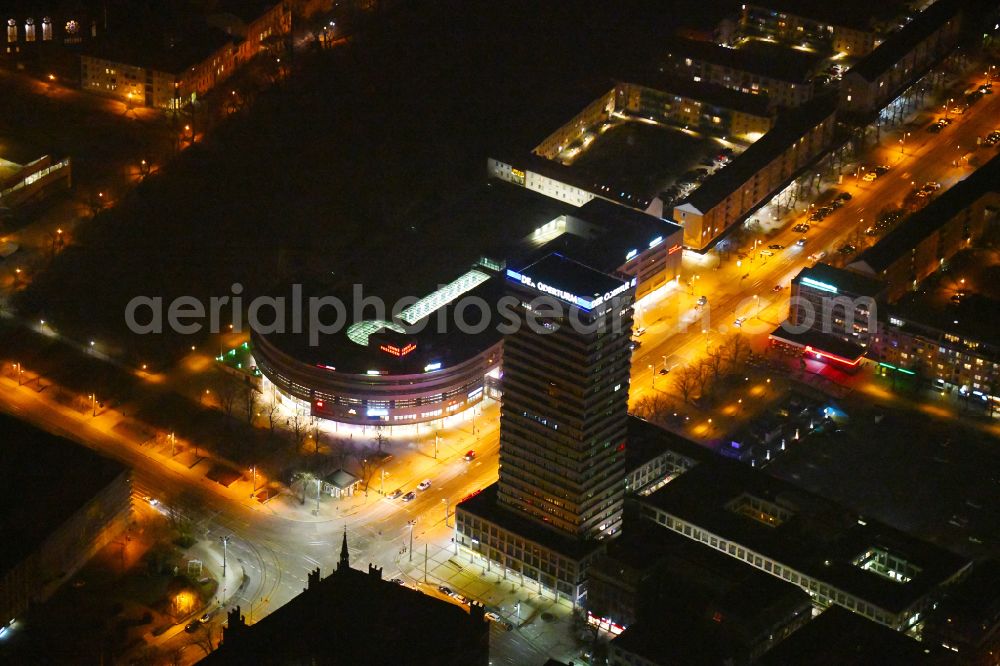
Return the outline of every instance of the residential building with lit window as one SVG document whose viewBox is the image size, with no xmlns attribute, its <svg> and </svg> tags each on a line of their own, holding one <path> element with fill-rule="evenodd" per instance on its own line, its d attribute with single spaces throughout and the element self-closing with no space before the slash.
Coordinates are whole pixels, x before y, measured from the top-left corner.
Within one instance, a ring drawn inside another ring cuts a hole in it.
<svg viewBox="0 0 1000 666">
<path fill-rule="evenodd" d="M 95 454 L 87 448 L 4 415 L 0 417 L 0 429 L 3 433 L 3 458 L 4 482 L 0 491 L 0 525 L 3 529 L 4 546 L 0 551 L 0 630 L 4 629 L 32 605 L 43 602 L 84 565 L 87 560 L 127 529 L 131 515 L 132 471 L 117 462 Z"/>
<path fill-rule="evenodd" d="M 840 103 L 843 110 L 863 117 L 879 111 L 885 107 L 948 55 L 956 45 L 962 31 L 963 0 L 937 0 L 921 12 L 904 27 L 891 35 L 843 75 L 840 90 Z"/>
<path fill-rule="evenodd" d="M 496 567 L 505 575 L 536 581 L 540 589 L 577 604 L 586 596 L 585 570 L 606 539 L 620 531 L 623 505 L 634 280 L 601 272 L 555 252 L 528 265 L 508 265 L 506 273 L 511 295 L 518 299 L 514 309 L 518 325 L 504 339 L 503 395 L 500 430 L 500 481 L 457 506 L 455 541 L 460 554 Z"/>
<path fill-rule="evenodd" d="M 771 104 L 786 107 L 796 107 L 812 99 L 814 91 L 812 79 L 820 70 L 821 58 L 813 54 L 787 49 L 762 42 L 753 42 L 741 48 L 731 48 L 708 42 L 684 39 L 678 39 L 669 43 L 662 71 L 676 77 L 714 84 L 746 94 L 766 96 Z"/>
<path fill-rule="evenodd" d="M 937 546 L 915 538 L 767 474 L 735 462 L 721 459 L 698 465 L 647 497 L 639 498 L 641 514 L 647 520 L 743 562 L 770 575 L 797 585 L 808 593 L 817 607 L 839 606 L 898 631 L 914 630 L 949 585 L 961 579 L 972 563 Z"/>
<path fill-rule="evenodd" d="M 684 228 L 684 246 L 697 251 L 705 251 L 732 227 L 746 219 L 823 155 L 833 143 L 835 126 L 835 101 L 829 97 L 820 97 L 784 114 L 770 131 L 740 154 L 726 167 L 711 175 L 673 209 L 672 219 Z"/>
<path fill-rule="evenodd" d="M 896 1 L 874 4 L 866 0 L 847 0 L 835 4 L 822 0 L 763 0 L 742 4 L 741 9 L 740 31 L 746 36 L 775 40 L 787 44 L 858 58 L 866 55 L 878 46 L 889 34 L 905 25 L 909 19 L 907 3 Z"/>
<path fill-rule="evenodd" d="M 951 187 L 923 208 L 908 217 L 887 235 L 849 264 L 849 269 L 872 276 L 884 282 L 888 299 L 895 300 L 912 290 L 928 276 L 935 272 L 959 251 L 972 246 L 1000 219 L 1000 156 L 994 156 L 991 160 Z"/>
<path fill-rule="evenodd" d="M 81 89 L 116 98 L 128 104 L 169 109 L 176 109 L 203 96 L 258 54 L 272 49 L 279 53 L 280 39 L 291 33 L 291 13 L 284 2 L 230 3 L 219 5 L 220 13 L 203 16 L 182 17 L 174 24 L 149 28 L 160 37 L 154 40 L 144 31 L 140 34 L 117 34 L 90 44 L 81 58 Z"/>
<path fill-rule="evenodd" d="M 644 118 L 738 140 L 752 141 L 770 130 L 773 124 L 774 112 L 767 98 L 738 92 L 716 84 L 668 77 L 634 77 L 616 86 L 617 102 L 615 106 L 638 118 Z"/>
</svg>

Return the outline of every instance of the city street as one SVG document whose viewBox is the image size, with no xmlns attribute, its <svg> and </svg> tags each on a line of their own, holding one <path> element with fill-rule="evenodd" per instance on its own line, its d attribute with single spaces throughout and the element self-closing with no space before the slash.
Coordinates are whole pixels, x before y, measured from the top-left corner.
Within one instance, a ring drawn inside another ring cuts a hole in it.
<svg viewBox="0 0 1000 666">
<path fill-rule="evenodd" d="M 927 125 L 944 113 L 918 113 L 917 119 L 901 129 L 883 130 L 881 144 L 870 150 L 860 166 L 888 165 L 891 170 L 870 183 L 862 181 L 860 168 L 845 169 L 840 182 L 824 183 L 823 189 L 851 193 L 852 199 L 821 222 L 810 222 L 810 230 L 804 234 L 793 231 L 792 227 L 808 218 L 808 202 L 799 202 L 806 210 L 786 216 L 781 230 L 761 241 L 755 256 L 750 249 L 741 251 L 745 258 L 721 261 L 715 253 L 700 255 L 685 253 L 681 283 L 662 288 L 639 303 L 635 326 L 647 329 L 639 339 L 642 345 L 634 352 L 630 401 L 632 405 L 653 390 L 671 391 L 671 375 L 659 375 L 665 356 L 670 367 L 695 362 L 707 349 L 735 331 L 748 335 L 755 346 L 763 345 L 767 335 L 787 317 L 790 280 L 802 269 L 817 262 L 809 256 L 826 250 L 825 262 L 833 261 L 840 246 L 859 237 L 874 241 L 863 234 L 883 208 L 900 206 L 911 191 L 929 181 L 941 182 L 943 191 L 973 171 L 966 154 L 981 155 L 980 160 L 991 158 L 996 148 L 976 145 L 977 140 L 1000 126 L 1000 95 L 987 95 L 962 115 L 950 115 L 954 122 L 937 135 L 924 130 Z M 786 246 L 768 256 L 759 253 L 772 244 Z M 696 309 L 696 299 L 705 294 L 709 302 L 703 310 Z M 739 329 L 733 325 L 737 317 L 747 317 Z M 794 243 L 804 235 L 808 240 L 803 248 Z M 901 133 L 910 132 L 904 144 L 899 142 Z M 849 261 L 864 249 L 860 247 Z"/>
</svg>

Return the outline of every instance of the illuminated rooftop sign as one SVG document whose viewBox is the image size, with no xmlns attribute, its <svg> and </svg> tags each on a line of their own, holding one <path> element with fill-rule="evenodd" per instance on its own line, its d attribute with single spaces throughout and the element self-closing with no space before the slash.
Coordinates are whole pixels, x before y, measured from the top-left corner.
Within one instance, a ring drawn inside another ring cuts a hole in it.
<svg viewBox="0 0 1000 666">
<path fill-rule="evenodd" d="M 659 245 L 663 240 L 662 236 L 657 236 L 656 238 L 652 240 L 649 244 L 649 248 L 653 248 Z"/>
<path fill-rule="evenodd" d="M 429 372 L 439 370 L 442 366 L 442 362 L 435 362 L 429 364 L 424 367 L 424 372 Z"/>
<path fill-rule="evenodd" d="M 528 276 L 508 268 L 506 272 L 508 278 L 521 284 L 546 294 L 551 295 L 586 310 L 590 310 L 635 286 L 638 278 L 633 278 L 629 281 L 602 295 L 596 295 L 591 298 L 581 297 L 569 291 L 535 280 Z"/>
<path fill-rule="evenodd" d="M 811 278 L 805 277 L 800 279 L 800 284 L 806 286 L 819 290 L 837 294 L 839 289 L 833 285 L 815 280 Z"/>
<path fill-rule="evenodd" d="M 388 343 L 384 343 L 379 346 L 379 349 L 384 352 L 397 357 L 401 357 L 405 356 L 417 348 L 416 343 L 411 342 L 402 347 Z"/>
</svg>

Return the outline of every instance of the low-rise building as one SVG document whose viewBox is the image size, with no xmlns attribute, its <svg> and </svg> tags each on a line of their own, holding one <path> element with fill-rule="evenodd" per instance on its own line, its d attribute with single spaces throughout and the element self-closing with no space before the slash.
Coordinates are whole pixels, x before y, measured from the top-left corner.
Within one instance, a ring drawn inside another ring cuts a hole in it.
<svg viewBox="0 0 1000 666">
<path fill-rule="evenodd" d="M 950 188 L 925 207 L 909 216 L 886 236 L 848 265 L 850 269 L 877 278 L 884 283 L 888 300 L 899 298 L 937 270 L 960 250 L 970 247 L 996 222 L 1000 213 L 1000 156 L 996 156 Z"/>
<path fill-rule="evenodd" d="M 961 34 L 963 0 L 937 0 L 904 27 L 890 36 L 844 74 L 840 90 L 841 109 L 863 117 L 878 112 L 890 103 L 946 56 L 955 46 Z"/>
<path fill-rule="evenodd" d="M 45 600 L 92 556 L 126 529 L 131 516 L 132 470 L 83 447 L 7 416 L 0 416 L 0 430 L 3 434 L 3 458 L 4 482 L 0 488 L 0 530 L 5 542 L 0 551 L 0 629 L 5 628 L 32 605 Z"/>
<path fill-rule="evenodd" d="M 0 208 L 12 209 L 21 204 L 42 198 L 53 192 L 69 188 L 72 184 L 72 167 L 70 158 L 57 159 L 39 150 L 28 147 L 16 141 L 0 136 Z"/>
<path fill-rule="evenodd" d="M 712 83 L 667 77 L 632 77 L 616 86 L 616 108 L 630 115 L 735 139 L 752 141 L 770 130 L 773 124 L 773 106 L 766 97 L 744 93 Z"/>
<path fill-rule="evenodd" d="M 772 129 L 724 168 L 713 174 L 673 209 L 673 220 L 684 227 L 684 246 L 699 251 L 707 249 L 733 226 L 743 221 L 821 156 L 833 144 L 835 124 L 835 103 L 829 96 L 813 100 L 781 117 Z"/>
<path fill-rule="evenodd" d="M 995 662 L 1000 650 L 1000 569 L 996 560 L 986 560 L 976 564 L 971 572 L 963 581 L 952 587 L 938 607 L 928 616 L 924 631 L 924 643 L 940 646 L 957 654 L 965 663 L 984 664 Z"/>
<path fill-rule="evenodd" d="M 919 641 L 841 608 L 833 605 L 762 657 L 758 663 L 764 666 L 786 666 L 790 664 L 809 664 L 813 666 L 842 666 L 848 664 L 895 664 L 911 666 L 941 666 L 954 663 L 941 648 Z"/>
<path fill-rule="evenodd" d="M 690 540 L 642 521 L 627 524 L 621 538 L 609 544 L 608 551 L 589 568 L 588 623 L 617 636 L 609 645 L 610 664 L 659 664 L 727 662 L 749 663 L 810 619 L 812 606 L 808 595 L 796 586 L 775 578 Z"/>
<path fill-rule="evenodd" d="M 788 44 L 856 57 L 865 56 L 878 46 L 887 36 L 908 21 L 907 3 L 896 1 L 874 4 L 866 0 L 848 0 L 835 4 L 822 0 L 759 0 L 742 5 L 740 29 L 744 36 L 770 38 Z"/>
<path fill-rule="evenodd" d="M 816 55 L 759 42 L 753 42 L 741 48 L 729 48 L 710 42 L 679 39 L 668 44 L 663 71 L 675 76 L 697 82 L 707 82 L 747 94 L 768 96 L 770 103 L 786 107 L 799 106 L 812 98 L 814 92 L 812 78 L 819 73 L 822 59 Z"/>
<path fill-rule="evenodd" d="M 189 17 L 178 26 L 150 28 L 160 33 L 153 39 L 147 34 L 117 34 L 92 43 L 81 57 L 81 89 L 112 97 L 131 105 L 170 109 L 176 109 L 203 96 L 259 53 L 275 46 L 277 40 L 291 32 L 291 15 L 284 2 L 259 2 L 249 3 L 227 2 L 219 6 L 220 12 L 203 17 Z"/>
<path fill-rule="evenodd" d="M 832 502 L 741 464 L 721 459 L 696 466 L 649 496 L 638 498 L 642 515 L 650 521 L 804 589 L 817 607 L 839 606 L 897 630 L 914 630 L 948 585 L 960 579 L 971 565 L 968 561 L 933 544 L 924 542 Z"/>
</svg>

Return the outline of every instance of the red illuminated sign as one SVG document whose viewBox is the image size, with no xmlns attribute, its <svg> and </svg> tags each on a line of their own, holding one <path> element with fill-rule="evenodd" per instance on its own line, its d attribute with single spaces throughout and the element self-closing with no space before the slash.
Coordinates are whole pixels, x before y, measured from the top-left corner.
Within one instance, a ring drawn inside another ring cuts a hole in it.
<svg viewBox="0 0 1000 666">
<path fill-rule="evenodd" d="M 853 361 L 842 357 L 815 349 L 810 346 L 805 346 L 805 352 L 816 354 L 818 356 L 830 359 L 840 363 L 842 363 L 852 367 L 857 365 L 862 359 L 861 355 Z"/>
<path fill-rule="evenodd" d="M 677 244 L 668 249 L 668 254 L 673 254 L 681 250 L 682 248 L 681 244 Z"/>
<path fill-rule="evenodd" d="M 381 344 L 379 347 L 380 350 L 396 357 L 402 357 L 415 350 L 417 345 L 412 342 L 401 348 L 390 344 Z"/>
</svg>

